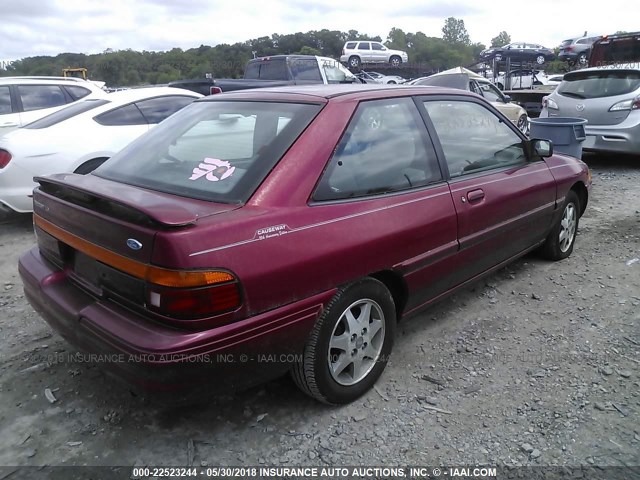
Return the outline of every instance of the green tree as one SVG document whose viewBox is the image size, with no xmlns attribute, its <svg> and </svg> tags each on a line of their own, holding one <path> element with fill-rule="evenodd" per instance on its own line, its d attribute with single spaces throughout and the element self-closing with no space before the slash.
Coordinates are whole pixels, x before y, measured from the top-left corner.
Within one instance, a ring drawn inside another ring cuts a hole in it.
<svg viewBox="0 0 640 480">
<path fill-rule="evenodd" d="M 497 36 L 491 39 L 491 47 L 500 47 L 508 44 L 511 43 L 511 38 L 509 34 L 505 31 L 501 31 Z"/>
<path fill-rule="evenodd" d="M 387 37 L 386 46 L 393 49 L 404 50 L 406 51 L 408 46 L 407 43 L 407 36 L 402 29 L 393 27 Z"/>
<path fill-rule="evenodd" d="M 445 20 L 445 24 L 442 30 L 443 34 L 443 40 L 450 44 L 470 45 L 470 38 L 464 24 L 464 20 L 450 17 Z"/>
</svg>

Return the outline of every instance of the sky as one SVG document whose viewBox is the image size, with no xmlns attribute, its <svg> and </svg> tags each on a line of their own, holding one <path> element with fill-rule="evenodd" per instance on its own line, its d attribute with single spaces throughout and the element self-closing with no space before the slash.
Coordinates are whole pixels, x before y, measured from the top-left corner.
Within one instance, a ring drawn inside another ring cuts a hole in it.
<svg viewBox="0 0 640 480">
<path fill-rule="evenodd" d="M 163 51 L 177 47 L 185 49 L 206 45 L 241 42 L 257 37 L 325 29 L 343 31 L 354 30 L 385 39 L 393 26 L 412 33 L 421 31 L 428 36 L 441 36 L 445 18 L 452 17 L 463 19 L 472 42 L 489 45 L 492 38 L 505 30 L 514 41 L 534 42 L 553 49 L 564 39 L 582 35 L 586 30 L 590 35 L 638 30 L 637 18 L 640 11 L 638 0 L 609 0 L 606 4 L 608 10 L 592 8 L 585 0 L 537 0 L 533 2 L 505 2 L 470 0 L 397 0 L 393 1 L 325 0 L 321 2 L 309 0 L 213 0 L 0 0 L 0 69 L 12 60 L 33 56 L 50 55 L 69 52 L 91 54 L 112 50 Z"/>
</svg>

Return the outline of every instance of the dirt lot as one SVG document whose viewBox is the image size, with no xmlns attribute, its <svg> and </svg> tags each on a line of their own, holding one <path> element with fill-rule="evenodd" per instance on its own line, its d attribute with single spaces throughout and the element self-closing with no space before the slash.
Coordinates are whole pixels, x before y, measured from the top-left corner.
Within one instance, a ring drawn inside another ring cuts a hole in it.
<svg viewBox="0 0 640 480">
<path fill-rule="evenodd" d="M 391 361 L 376 388 L 351 405 L 331 408 L 317 403 L 298 392 L 288 377 L 258 388 L 187 407 L 162 406 L 150 398 L 135 396 L 103 375 L 96 364 L 73 362 L 74 350 L 41 320 L 25 301 L 16 266 L 18 256 L 35 241 L 28 217 L 0 227 L 0 465 L 381 465 L 508 465 L 611 466 L 640 465 L 640 260 L 640 164 L 637 159 L 586 158 L 593 170 L 594 187 L 587 211 L 581 222 L 575 251 L 568 260 L 552 264 L 530 255 L 476 285 L 401 323 Z M 51 404 L 44 392 L 48 387 L 57 401 Z"/>
</svg>

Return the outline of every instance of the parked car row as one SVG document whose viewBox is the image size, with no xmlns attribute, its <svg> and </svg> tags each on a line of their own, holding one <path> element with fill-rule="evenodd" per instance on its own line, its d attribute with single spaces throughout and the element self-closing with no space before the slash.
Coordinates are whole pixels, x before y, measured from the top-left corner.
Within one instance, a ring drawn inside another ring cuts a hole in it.
<svg viewBox="0 0 640 480">
<path fill-rule="evenodd" d="M 31 212 L 33 208 L 32 192 L 35 185 L 33 176 L 55 173 L 70 172 L 86 174 L 92 171 L 137 137 L 202 95 L 191 91 L 165 87 L 149 87 L 92 96 L 87 93 L 84 98 L 74 101 L 50 114 L 0 136 L 0 211 Z M 88 88 L 61 83 L 37 85 L 45 92 Z M 40 114 L 52 108 L 32 111 Z M 21 84 L 16 87 L 19 92 L 23 91 Z"/>
<path fill-rule="evenodd" d="M 92 82 L 72 77 L 0 77 L 0 136 L 9 131 L 17 128 L 49 114 L 66 106 L 87 98 L 103 98 L 107 95 L 105 91 Z"/>
<path fill-rule="evenodd" d="M 194 101 L 124 148 L 90 174 L 57 174 L 38 178 L 33 200 L 37 245 L 20 257 L 19 269 L 28 301 L 56 331 L 81 349 L 101 355 L 134 355 L 138 361 L 101 364 L 114 374 L 144 389 L 163 390 L 195 386 L 218 392 L 245 387 L 290 372 L 302 391 L 323 403 L 340 404 L 353 401 L 371 388 L 386 368 L 399 320 L 537 248 L 550 260 L 563 260 L 573 252 L 579 220 L 587 205 L 591 181 L 587 166 L 578 159 L 554 153 L 548 140 L 529 139 L 486 99 L 469 92 L 464 88 L 376 85 L 321 85 L 268 88 L 214 95 Z"/>
</svg>

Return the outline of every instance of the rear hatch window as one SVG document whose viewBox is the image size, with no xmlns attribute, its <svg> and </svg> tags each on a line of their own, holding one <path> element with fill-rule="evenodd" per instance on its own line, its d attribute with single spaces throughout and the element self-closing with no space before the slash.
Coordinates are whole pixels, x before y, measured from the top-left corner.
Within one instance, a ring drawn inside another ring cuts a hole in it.
<svg viewBox="0 0 640 480">
<path fill-rule="evenodd" d="M 111 180 L 180 196 L 222 203 L 245 203 L 275 165 L 309 124 L 322 107 L 317 104 L 288 103 L 253 101 L 207 101 L 193 103 L 177 113 L 131 144 L 102 165 L 94 174 Z"/>
<path fill-rule="evenodd" d="M 557 93 L 564 96 L 568 97 L 584 99 L 608 97 L 629 94 L 640 88 L 640 71 L 626 70 L 603 70 L 599 71 L 578 71 L 566 74 L 563 81 L 558 88 Z"/>
</svg>

